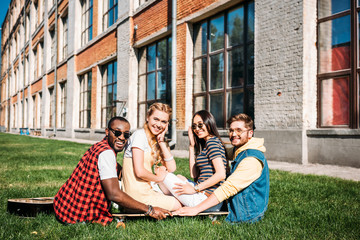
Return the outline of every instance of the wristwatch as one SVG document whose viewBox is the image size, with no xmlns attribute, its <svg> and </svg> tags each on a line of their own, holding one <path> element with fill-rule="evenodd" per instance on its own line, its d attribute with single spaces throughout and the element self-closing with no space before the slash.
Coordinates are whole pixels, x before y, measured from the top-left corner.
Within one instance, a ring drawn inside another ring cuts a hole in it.
<svg viewBox="0 0 360 240">
<path fill-rule="evenodd" d="M 193 189 L 197 192 L 200 192 L 199 185 L 197 185 L 193 187 L 195 188 Z"/>
</svg>

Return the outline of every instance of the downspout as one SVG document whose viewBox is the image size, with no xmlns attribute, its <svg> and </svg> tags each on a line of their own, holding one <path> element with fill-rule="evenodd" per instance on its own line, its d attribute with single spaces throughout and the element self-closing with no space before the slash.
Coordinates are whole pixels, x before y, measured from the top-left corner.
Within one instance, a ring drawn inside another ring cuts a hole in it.
<svg viewBox="0 0 360 240">
<path fill-rule="evenodd" d="M 9 74 L 8 75 L 8 106 L 8 132 L 11 132 L 10 125 L 10 115 L 11 117 L 10 108 L 11 103 L 10 88 L 11 83 L 10 81 Z M 10 27 L 11 29 L 10 22 L 10 15 L 9 17 L 8 34 L 8 43 L 9 47 L 8 56 L 8 65 L 11 66 L 10 60 L 11 56 L 10 55 L 11 50 L 10 47 L 11 43 L 10 45 L 11 38 L 10 40 Z M 8 70 L 9 72 L 11 71 L 11 67 Z"/>
<path fill-rule="evenodd" d="M 54 49 L 55 47 L 55 53 L 54 60 L 55 58 L 54 69 L 54 88 L 53 92 L 54 102 L 54 110 L 53 108 L 54 114 L 54 128 L 53 133 L 54 137 L 56 137 L 57 125 L 57 66 L 58 48 L 58 34 L 57 30 L 58 20 L 58 1 L 56 0 L 55 3 L 55 27 L 54 31 L 55 43 Z"/>
<path fill-rule="evenodd" d="M 171 99 L 172 115 L 171 140 L 169 143 L 170 148 L 171 147 L 176 145 L 176 125 L 177 121 L 176 112 L 176 74 L 177 66 L 176 62 L 177 56 L 176 52 L 177 46 L 176 38 L 177 28 L 177 0 L 172 0 L 172 57 L 171 82 Z"/>
<path fill-rule="evenodd" d="M 23 88 L 23 93 L 22 98 L 23 96 L 22 113 L 23 111 L 22 118 L 22 126 L 24 129 L 25 125 L 25 91 L 25 70 L 26 72 L 25 65 L 25 52 L 26 36 L 24 37 L 23 54 Z M 24 32 L 26 32 L 26 14 L 25 16 L 26 3 L 24 2 L 23 10 L 24 28 Z"/>
</svg>

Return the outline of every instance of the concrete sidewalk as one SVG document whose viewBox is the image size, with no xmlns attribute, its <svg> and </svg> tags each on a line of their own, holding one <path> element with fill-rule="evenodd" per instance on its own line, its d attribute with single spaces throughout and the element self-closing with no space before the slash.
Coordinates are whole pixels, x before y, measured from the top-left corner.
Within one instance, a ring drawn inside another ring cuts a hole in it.
<svg viewBox="0 0 360 240">
<path fill-rule="evenodd" d="M 312 164 L 303 165 L 299 164 L 283 162 L 273 161 L 268 161 L 269 167 L 270 169 L 274 169 L 304 174 L 322 175 L 339 178 L 347 180 L 360 181 L 360 168 L 347 167 L 341 166 L 330 165 Z M 81 139 L 59 138 L 53 138 L 51 139 L 59 140 L 76 142 L 81 143 L 93 144 L 98 141 Z M 188 158 L 188 150 L 172 150 L 173 156 L 181 158 Z"/>
<path fill-rule="evenodd" d="M 296 173 L 306 174 L 321 175 L 335 177 L 343 179 L 356 181 L 360 181 L 360 168 L 347 167 L 341 166 L 330 165 L 312 164 L 303 165 L 299 164 L 283 162 L 273 161 L 268 161 L 269 167 L 271 169 L 281 170 Z M 184 158 L 188 158 L 188 151 L 184 150 L 173 150 L 172 152 L 175 157 Z"/>
</svg>

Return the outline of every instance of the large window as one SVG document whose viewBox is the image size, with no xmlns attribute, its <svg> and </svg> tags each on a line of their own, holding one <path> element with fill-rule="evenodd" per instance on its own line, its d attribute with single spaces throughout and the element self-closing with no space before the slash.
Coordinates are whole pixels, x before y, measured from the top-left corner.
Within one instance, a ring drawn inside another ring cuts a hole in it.
<svg viewBox="0 0 360 240">
<path fill-rule="evenodd" d="M 49 114 L 49 127 L 53 127 L 54 126 L 53 121 L 54 121 L 55 105 L 54 92 L 54 88 L 52 87 L 53 88 L 49 88 L 50 105 Z"/>
<path fill-rule="evenodd" d="M 51 40 L 51 59 L 50 66 L 51 68 L 55 66 L 56 62 L 55 57 L 56 49 L 55 34 L 55 30 L 53 27 L 49 32 Z"/>
<path fill-rule="evenodd" d="M 68 48 L 68 17 L 66 13 L 66 16 L 62 17 L 63 30 L 62 35 L 62 60 L 66 58 L 68 53 Z"/>
<path fill-rule="evenodd" d="M 92 79 L 92 72 L 89 72 L 85 74 L 80 76 L 80 109 L 79 116 L 80 114 L 79 123 L 79 127 L 82 128 L 90 128 L 91 124 L 91 99 Z"/>
<path fill-rule="evenodd" d="M 214 115 L 218 128 L 226 128 L 226 119 L 235 114 L 245 112 L 254 118 L 254 3 L 251 2 L 229 10 L 223 13 L 210 18 L 194 25 L 194 53 L 193 72 L 194 76 L 193 109 L 194 112 L 204 109 L 208 110 Z"/>
<path fill-rule="evenodd" d="M 61 84 L 60 82 L 60 122 L 61 120 L 60 125 L 61 128 L 65 128 L 66 124 L 66 111 L 67 93 L 67 84 L 66 82 L 62 82 Z"/>
<path fill-rule="evenodd" d="M 318 92 L 319 100 L 318 111 L 319 115 L 318 122 L 319 127 L 336 127 L 359 128 L 359 73 L 360 75 L 359 60 L 360 55 L 359 48 L 359 33 L 360 1 L 356 0 L 339 1 L 337 0 L 318 0 Z"/>
<path fill-rule="evenodd" d="M 82 19 L 81 21 L 82 27 L 81 42 L 82 46 L 92 39 L 93 31 L 93 0 L 83 0 L 81 1 L 82 13 Z"/>
<path fill-rule="evenodd" d="M 142 48 L 139 52 L 139 77 L 138 100 L 138 125 L 141 126 L 144 124 L 147 108 L 154 102 L 161 102 L 169 104 L 171 103 L 171 38 L 167 38 Z"/>
<path fill-rule="evenodd" d="M 109 27 L 115 23 L 118 17 L 118 0 L 104 0 L 104 7 L 103 24 L 103 29 L 105 29 L 108 27 Z"/>
<path fill-rule="evenodd" d="M 101 123 L 101 127 L 106 129 L 107 123 L 112 117 L 116 116 L 116 110 L 117 88 L 117 62 L 113 61 L 102 67 L 102 76 L 103 80 L 102 85 L 102 104 Z"/>
</svg>

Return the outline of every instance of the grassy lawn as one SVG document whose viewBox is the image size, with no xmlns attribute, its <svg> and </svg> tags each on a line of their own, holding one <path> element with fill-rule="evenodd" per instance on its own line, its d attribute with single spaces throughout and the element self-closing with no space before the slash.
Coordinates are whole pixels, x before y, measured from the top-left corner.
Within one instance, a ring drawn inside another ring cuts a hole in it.
<svg viewBox="0 0 360 240">
<path fill-rule="evenodd" d="M 12 198 L 39 197 L 54 196 L 60 187 L 68 178 L 82 156 L 90 145 L 0 133 L 0 239 L 157 239 L 287 239 L 360 239 L 360 182 L 348 181 L 334 178 L 287 173 L 282 171 L 270 171 L 270 198 L 268 210 L 263 220 L 254 224 L 231 225 L 226 223 L 223 216 L 219 218 L 220 224 L 214 226 L 208 217 L 177 217 L 159 221 L 148 219 L 126 219 L 126 229 L 116 229 L 116 221 L 106 227 L 95 224 L 81 224 L 66 226 L 58 222 L 53 215 L 40 214 L 35 218 L 23 218 L 7 213 L 7 199 Z M 177 159 L 178 168 L 177 172 L 188 176 L 187 159 Z M 121 162 L 122 155 L 118 155 L 118 161 Z"/>
</svg>

